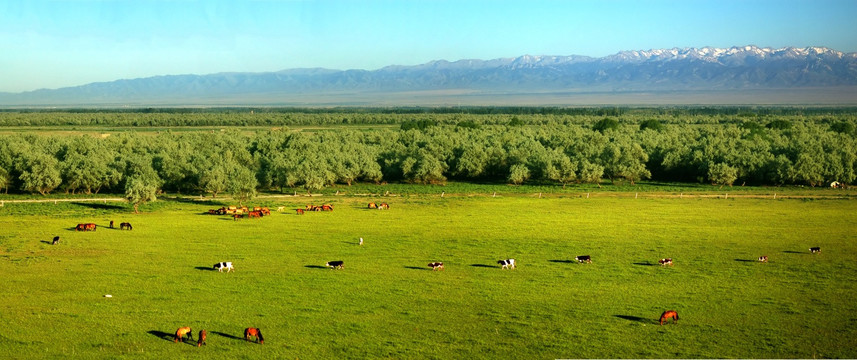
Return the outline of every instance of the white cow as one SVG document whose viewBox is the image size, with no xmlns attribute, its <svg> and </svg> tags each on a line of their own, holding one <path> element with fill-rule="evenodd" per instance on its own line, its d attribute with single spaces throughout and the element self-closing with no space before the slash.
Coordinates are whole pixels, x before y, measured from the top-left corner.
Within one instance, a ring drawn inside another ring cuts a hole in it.
<svg viewBox="0 0 857 360">
<path fill-rule="evenodd" d="M 499 260 L 497 263 L 501 265 L 501 269 L 505 269 L 507 268 L 514 269 L 516 268 L 515 261 L 514 259 L 507 259 L 503 260 Z"/>
<path fill-rule="evenodd" d="M 213 268 L 219 270 L 217 271 L 221 272 L 225 269 L 227 272 L 234 271 L 234 268 L 232 262 L 220 262 L 218 263 L 213 265 Z"/>
</svg>

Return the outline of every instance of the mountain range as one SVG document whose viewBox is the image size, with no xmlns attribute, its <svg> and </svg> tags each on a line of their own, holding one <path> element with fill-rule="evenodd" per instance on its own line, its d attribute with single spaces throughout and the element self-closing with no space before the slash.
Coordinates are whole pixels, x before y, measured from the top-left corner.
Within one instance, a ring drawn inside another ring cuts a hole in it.
<svg viewBox="0 0 857 360">
<path fill-rule="evenodd" d="M 229 105 L 467 105 L 501 104 L 538 105 L 680 103 L 712 103 L 857 104 L 857 53 L 845 53 L 822 47 L 776 49 L 753 46 L 727 48 L 680 48 L 622 52 L 599 58 L 584 56 L 525 56 L 487 60 L 434 61 L 414 66 L 394 65 L 375 70 L 290 69 L 277 72 L 251 73 L 222 73 L 203 75 L 170 75 L 92 83 L 81 86 L 16 93 L 0 93 L 0 106 L 126 106 Z"/>
</svg>

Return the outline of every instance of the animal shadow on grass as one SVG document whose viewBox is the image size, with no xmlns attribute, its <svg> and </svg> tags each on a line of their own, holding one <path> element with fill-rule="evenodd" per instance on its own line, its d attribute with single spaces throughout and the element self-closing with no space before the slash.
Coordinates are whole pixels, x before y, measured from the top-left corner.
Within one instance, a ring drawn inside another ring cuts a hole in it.
<svg viewBox="0 0 857 360">
<path fill-rule="evenodd" d="M 306 268 L 321 269 L 328 269 L 328 267 L 319 265 L 305 265 Z"/>
<path fill-rule="evenodd" d="M 653 266 L 658 265 L 658 264 L 647 261 L 645 262 L 637 262 L 633 263 L 634 265 L 643 266 Z"/>
<path fill-rule="evenodd" d="M 234 340 L 237 340 L 244 341 L 247 340 L 242 337 L 237 336 L 221 332 L 217 331 L 212 331 L 209 333 L 213 334 L 217 334 L 216 335 Z"/>
<path fill-rule="evenodd" d="M 630 321 L 638 322 L 646 324 L 658 323 L 659 322 L 650 318 L 645 318 L 637 316 L 627 315 L 614 315 L 614 317 L 615 317 Z"/>
<path fill-rule="evenodd" d="M 471 264 L 470 266 L 474 267 L 491 268 L 500 268 L 500 266 L 491 265 L 485 264 Z"/>
<path fill-rule="evenodd" d="M 571 260 L 562 260 L 557 259 L 553 260 L 547 260 L 554 263 L 574 263 L 577 261 Z"/>
<path fill-rule="evenodd" d="M 124 210 L 125 208 L 120 206 L 104 204 L 84 202 L 72 202 L 73 205 L 81 206 L 86 207 L 93 209 L 110 210 Z"/>
<path fill-rule="evenodd" d="M 757 258 L 756 260 L 748 259 L 734 259 L 735 261 L 740 262 L 758 262 Z"/>
<path fill-rule="evenodd" d="M 806 254 L 806 252 L 803 252 L 788 250 L 784 251 L 783 252 L 783 253 L 796 254 Z"/>
<path fill-rule="evenodd" d="M 216 270 L 212 267 L 208 266 L 209 267 L 202 266 L 199 266 L 195 267 L 195 269 L 203 271 L 214 271 Z"/>
<path fill-rule="evenodd" d="M 406 266 L 404 267 L 408 269 L 419 270 L 431 270 L 431 268 L 427 267 L 410 266 Z"/>
<path fill-rule="evenodd" d="M 39 242 L 44 243 L 50 245 L 53 243 L 50 241 L 42 240 Z"/>
<path fill-rule="evenodd" d="M 175 334 L 165 332 L 157 330 L 151 330 L 147 332 L 152 335 L 167 341 L 173 342 L 175 338 Z"/>
</svg>

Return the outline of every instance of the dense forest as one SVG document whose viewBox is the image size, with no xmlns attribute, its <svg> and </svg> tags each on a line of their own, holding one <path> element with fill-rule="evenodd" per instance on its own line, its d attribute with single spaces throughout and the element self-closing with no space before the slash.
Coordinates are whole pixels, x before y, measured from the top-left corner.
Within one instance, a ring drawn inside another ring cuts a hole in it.
<svg viewBox="0 0 857 360">
<path fill-rule="evenodd" d="M 144 193 L 158 191 L 251 197 L 258 191 L 290 191 L 297 187 L 313 191 L 334 184 L 387 181 L 440 184 L 448 180 L 515 183 L 552 182 L 560 186 L 576 183 L 635 182 L 644 179 L 679 182 L 701 182 L 727 186 L 735 184 L 770 185 L 793 184 L 824 186 L 834 181 L 852 184 L 857 176 L 857 111 L 837 109 L 630 109 L 476 108 L 467 110 L 455 109 L 296 110 L 288 111 L 237 109 L 214 111 L 183 110 L 93 111 L 0 111 L 0 127 L 18 127 L 0 136 L 0 190 L 28 193 L 77 192 Z M 88 126 L 113 127 L 111 135 L 63 134 L 47 131 L 18 131 L 31 126 L 84 129 Z M 138 131 L 144 127 L 219 126 L 224 129 L 191 131 Z M 287 126 L 332 125 L 317 131 L 292 131 Z M 352 125 L 386 124 L 391 126 L 371 129 Z M 278 126 L 249 132 L 244 126 Z"/>
</svg>

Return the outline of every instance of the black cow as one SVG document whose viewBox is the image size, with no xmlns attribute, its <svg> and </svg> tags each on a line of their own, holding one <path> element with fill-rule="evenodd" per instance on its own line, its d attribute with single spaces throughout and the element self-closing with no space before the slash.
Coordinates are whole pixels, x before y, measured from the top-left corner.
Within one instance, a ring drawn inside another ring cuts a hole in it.
<svg viewBox="0 0 857 360">
<path fill-rule="evenodd" d="M 576 256 L 574 259 L 580 263 L 584 263 L 584 262 L 588 263 L 592 263 L 591 258 L 589 255 L 583 255 L 579 256 Z"/>
<path fill-rule="evenodd" d="M 333 269 L 343 269 L 344 267 L 344 261 L 340 261 L 331 261 L 327 262 L 325 266 L 329 267 Z"/>
<path fill-rule="evenodd" d="M 816 253 L 820 253 L 820 247 L 812 247 L 808 250 L 812 251 L 810 252 L 814 254 Z"/>
</svg>

